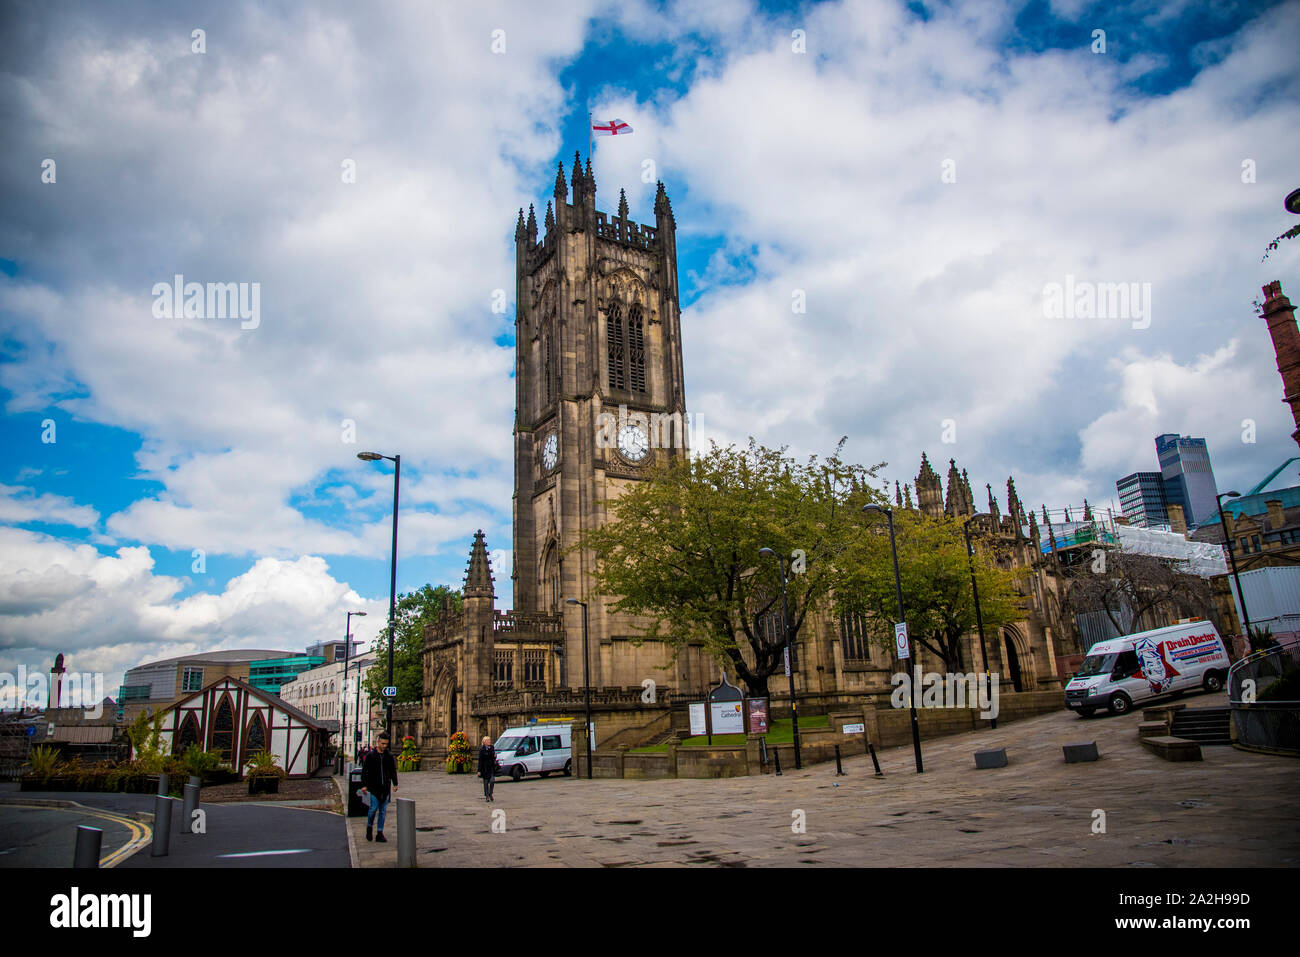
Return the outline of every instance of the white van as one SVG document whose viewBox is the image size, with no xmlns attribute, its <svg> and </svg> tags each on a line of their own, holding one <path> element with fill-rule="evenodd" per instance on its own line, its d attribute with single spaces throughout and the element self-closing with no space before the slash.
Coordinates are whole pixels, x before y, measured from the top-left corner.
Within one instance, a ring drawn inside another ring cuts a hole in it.
<svg viewBox="0 0 1300 957">
<path fill-rule="evenodd" d="M 571 775 L 572 769 L 571 746 L 571 726 L 567 724 L 538 724 L 506 729 L 495 743 L 498 776 L 509 776 L 517 782 L 526 774 L 534 773 L 547 778 L 553 771 Z"/>
<path fill-rule="evenodd" d="M 1213 692 L 1223 687 L 1229 665 L 1227 650 L 1214 625 L 1207 621 L 1196 621 L 1115 638 L 1093 645 L 1078 671 L 1065 688 L 1066 705 L 1086 718 L 1103 706 L 1112 714 L 1127 714 L 1135 704 L 1156 697 L 1198 688 Z"/>
</svg>

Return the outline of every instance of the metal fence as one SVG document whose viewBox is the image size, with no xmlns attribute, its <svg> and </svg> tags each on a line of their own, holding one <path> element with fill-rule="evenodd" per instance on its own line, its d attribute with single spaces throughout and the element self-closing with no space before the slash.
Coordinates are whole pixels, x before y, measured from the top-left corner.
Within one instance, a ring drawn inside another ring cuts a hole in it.
<svg viewBox="0 0 1300 957">
<path fill-rule="evenodd" d="M 1232 665 L 1228 677 L 1228 692 L 1237 744 L 1254 749 L 1300 754 L 1300 700 L 1261 699 L 1282 677 L 1291 677 L 1300 667 L 1300 639 L 1290 637 L 1265 650 L 1253 653 Z"/>
</svg>

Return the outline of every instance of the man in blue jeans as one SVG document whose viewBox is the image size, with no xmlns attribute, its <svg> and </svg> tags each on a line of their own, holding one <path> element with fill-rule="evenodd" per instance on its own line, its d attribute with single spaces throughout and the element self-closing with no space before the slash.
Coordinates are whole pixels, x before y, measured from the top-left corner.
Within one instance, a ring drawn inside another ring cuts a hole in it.
<svg viewBox="0 0 1300 957">
<path fill-rule="evenodd" d="M 370 807 L 367 817 L 366 839 L 370 841 L 387 842 L 383 833 L 386 809 L 391 793 L 396 791 L 398 786 L 396 763 L 389 749 L 389 735 L 385 731 L 378 736 L 375 750 L 370 751 L 365 757 L 362 768 L 362 795 L 368 797 Z"/>
</svg>

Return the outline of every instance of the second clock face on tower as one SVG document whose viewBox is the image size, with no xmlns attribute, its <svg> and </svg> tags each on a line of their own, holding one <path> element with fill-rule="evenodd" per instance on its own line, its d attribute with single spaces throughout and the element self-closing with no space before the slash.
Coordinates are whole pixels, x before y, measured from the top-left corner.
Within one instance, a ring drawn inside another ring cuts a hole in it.
<svg viewBox="0 0 1300 957">
<path fill-rule="evenodd" d="M 648 452 L 649 445 L 647 437 L 644 431 L 635 425 L 625 425 L 618 431 L 617 444 L 619 452 L 631 462 L 638 463 L 645 459 Z"/>
<path fill-rule="evenodd" d="M 558 458 L 558 436 L 554 433 L 552 433 L 545 438 L 542 454 L 542 460 L 544 468 L 548 472 L 555 468 Z"/>
</svg>

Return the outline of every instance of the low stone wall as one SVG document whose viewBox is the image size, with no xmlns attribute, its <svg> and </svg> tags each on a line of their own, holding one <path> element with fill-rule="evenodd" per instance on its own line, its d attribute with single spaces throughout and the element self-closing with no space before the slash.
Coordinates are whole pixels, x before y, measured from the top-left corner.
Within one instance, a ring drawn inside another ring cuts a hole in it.
<svg viewBox="0 0 1300 957">
<path fill-rule="evenodd" d="M 767 761 L 763 763 L 760 737 L 750 736 L 744 746 L 669 747 L 667 752 L 631 753 L 622 748 L 594 751 L 592 777 L 656 778 L 664 777 L 707 778 L 742 776 L 774 772 L 778 752 L 782 770 L 794 768 L 793 744 L 767 745 Z M 834 760 L 837 745 L 842 757 L 865 754 L 868 741 L 878 749 L 911 744 L 910 709 L 865 705 L 857 711 L 839 710 L 829 714 L 829 728 L 805 728 L 800 730 L 801 760 L 805 766 Z M 918 708 L 918 723 L 921 741 L 979 729 L 988 726 L 978 708 Z M 1000 694 L 997 721 L 1005 723 L 1065 708 L 1062 694 L 1057 690 Z M 585 739 L 582 724 L 573 725 L 574 774 L 585 774 Z M 844 725 L 864 724 L 865 734 L 843 734 Z"/>
</svg>

